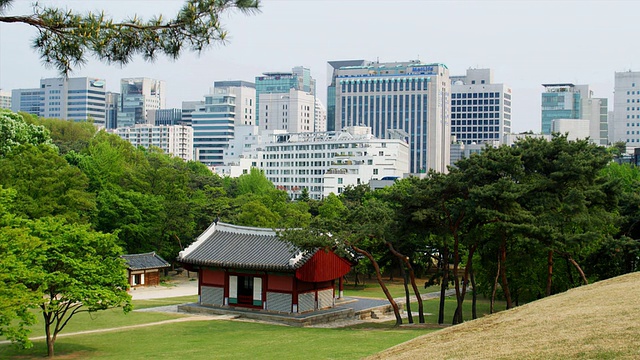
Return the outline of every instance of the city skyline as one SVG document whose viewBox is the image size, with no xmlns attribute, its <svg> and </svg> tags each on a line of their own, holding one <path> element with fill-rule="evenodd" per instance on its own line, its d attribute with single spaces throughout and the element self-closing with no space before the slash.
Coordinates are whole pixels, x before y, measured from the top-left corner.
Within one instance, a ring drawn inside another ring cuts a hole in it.
<svg viewBox="0 0 640 360">
<path fill-rule="evenodd" d="M 267 0 L 262 2 L 262 13 L 247 16 L 236 12 L 224 15 L 222 22 L 230 32 L 229 44 L 209 48 L 200 55 L 185 53 L 176 62 L 161 58 L 151 65 L 138 58 L 124 68 L 103 64 L 94 59 L 69 75 L 106 78 L 108 91 L 118 91 L 120 78 L 145 77 L 165 80 L 167 84 L 167 107 L 180 107 L 181 101 L 198 100 L 208 93 L 214 81 L 227 80 L 253 81 L 256 76 L 269 71 L 286 71 L 296 66 L 306 66 L 317 81 L 318 96 L 326 106 L 327 61 L 361 59 L 385 62 L 417 59 L 429 63 L 443 63 L 448 66 L 451 75 L 463 75 L 468 68 L 492 68 L 496 83 L 503 83 L 513 89 L 513 132 L 540 131 L 540 95 L 543 83 L 567 82 L 591 85 L 595 96 L 613 100 L 614 72 L 639 69 L 640 49 L 628 45 L 627 37 L 640 29 L 633 15 L 640 4 L 621 2 L 513 2 L 319 1 L 287 1 Z M 59 75 L 52 69 L 46 69 L 30 46 L 35 30 L 21 24 L 0 24 L 0 89 L 30 88 L 41 79 Z M 83 2 L 69 1 L 40 1 L 41 5 L 56 5 L 82 11 L 102 9 L 117 19 L 136 13 L 145 19 L 160 13 L 171 17 L 181 5 L 183 1 L 127 1 L 126 6 L 119 0 Z M 31 2 L 15 2 L 6 14 L 29 14 Z"/>
</svg>

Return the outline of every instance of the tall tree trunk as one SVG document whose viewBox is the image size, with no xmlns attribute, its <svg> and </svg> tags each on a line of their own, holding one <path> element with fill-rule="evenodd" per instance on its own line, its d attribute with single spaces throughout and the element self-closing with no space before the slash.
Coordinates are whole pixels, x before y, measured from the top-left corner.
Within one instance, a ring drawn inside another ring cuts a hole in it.
<svg viewBox="0 0 640 360">
<path fill-rule="evenodd" d="M 552 279 L 553 269 L 553 250 L 549 250 L 548 253 L 548 257 L 547 270 L 548 268 L 547 275 L 547 281 L 545 293 L 545 296 L 550 296 L 551 294 Z"/>
<path fill-rule="evenodd" d="M 392 244 L 389 242 L 387 242 L 387 246 L 388 246 L 392 254 L 396 256 L 401 260 L 402 260 L 407 267 L 412 287 L 418 302 L 419 318 L 419 323 L 425 323 L 424 313 L 423 302 L 421 295 L 417 286 L 415 277 L 415 273 L 410 261 L 409 257 L 406 256 L 396 251 Z"/>
<path fill-rule="evenodd" d="M 498 251 L 497 262 L 497 269 L 495 278 L 493 286 L 491 299 L 490 306 L 490 314 L 493 314 L 494 312 L 495 298 L 497 290 L 498 283 L 501 272 L 501 262 L 500 258 L 501 258 L 500 254 Z"/>
<path fill-rule="evenodd" d="M 507 309 L 511 309 L 513 306 L 513 304 L 506 274 L 506 246 L 505 239 L 501 247 L 501 261 L 502 263 L 501 268 L 501 272 L 502 286 L 506 301 L 507 305 Z M 505 235 L 503 235 L 504 240 Z"/>
<path fill-rule="evenodd" d="M 442 270 L 443 274 L 441 284 L 440 298 L 438 323 L 443 325 L 444 321 L 445 302 L 446 294 L 446 290 L 448 285 L 449 277 L 448 250 L 447 246 L 443 249 L 442 260 Z"/>
<path fill-rule="evenodd" d="M 568 259 L 576 268 L 582 279 L 584 285 L 588 285 L 588 281 L 585 275 L 585 274 L 577 262 L 570 256 L 568 256 Z"/>
<path fill-rule="evenodd" d="M 402 324 L 402 319 L 400 313 L 399 308 L 397 304 L 389 292 L 389 291 L 385 284 L 384 284 L 378 263 L 370 253 L 364 250 L 352 245 L 352 248 L 357 252 L 363 255 L 368 258 L 374 267 L 376 274 L 377 279 L 385 295 L 392 306 L 396 318 L 396 322 L 395 326 L 398 326 Z"/>
<path fill-rule="evenodd" d="M 47 311 L 46 305 L 40 305 L 42 312 L 44 320 L 47 349 L 48 357 L 53 359 L 54 353 L 54 344 L 55 340 L 52 339 L 51 328 L 52 321 L 51 318 L 52 314 Z"/>
<path fill-rule="evenodd" d="M 400 267 L 400 271 L 401 275 L 403 278 L 403 283 L 405 291 L 405 306 L 407 314 L 409 324 L 413 324 L 413 318 L 411 310 L 410 301 L 410 294 L 408 284 L 408 276 L 404 268 L 404 264 L 401 262 L 399 263 Z"/>
<path fill-rule="evenodd" d="M 569 279 L 570 287 L 573 287 L 574 285 L 574 280 L 573 275 L 571 269 L 572 265 L 567 256 L 565 259 L 567 274 Z"/>
<path fill-rule="evenodd" d="M 470 271 L 470 279 L 472 287 L 472 319 L 477 319 L 477 293 L 473 268 L 473 260 L 470 265 L 471 266 Z"/>
<path fill-rule="evenodd" d="M 453 260 L 453 267 L 454 285 L 456 297 L 457 306 L 452 319 L 452 325 L 458 324 L 462 322 L 461 316 L 461 312 L 458 311 L 462 306 L 463 297 L 460 287 L 460 280 L 458 275 L 459 259 L 459 238 L 455 232 L 454 235 Z"/>
<path fill-rule="evenodd" d="M 457 306 L 456 311 L 454 315 L 454 325 L 463 322 L 463 303 L 466 295 L 467 287 L 469 283 L 469 274 L 474 253 L 477 247 L 476 245 L 472 245 L 469 250 L 469 252 L 465 266 L 465 271 L 463 277 L 461 294 L 458 298 Z"/>
</svg>

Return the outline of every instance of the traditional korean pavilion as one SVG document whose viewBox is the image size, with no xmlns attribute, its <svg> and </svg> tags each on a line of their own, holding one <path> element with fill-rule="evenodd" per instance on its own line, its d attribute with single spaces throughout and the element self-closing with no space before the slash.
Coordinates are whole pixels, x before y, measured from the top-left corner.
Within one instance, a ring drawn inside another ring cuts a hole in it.
<svg viewBox="0 0 640 360">
<path fill-rule="evenodd" d="M 199 281 L 199 303 L 204 306 L 225 307 L 240 307 L 287 313 L 301 313 L 333 307 L 335 302 L 337 284 L 342 290 L 342 277 L 349 272 L 352 264 L 347 260 L 330 251 L 321 250 L 313 251 L 302 251 L 289 243 L 281 240 L 273 230 L 261 228 L 237 226 L 218 222 L 212 224 L 193 244 L 179 254 L 178 260 L 187 270 L 198 271 Z"/>
<path fill-rule="evenodd" d="M 160 284 L 160 271 L 167 268 L 171 267 L 171 265 L 161 257 L 154 252 L 147 253 L 122 255 L 121 257 L 127 262 L 129 283 L 131 287 L 148 286 L 156 286 Z"/>
</svg>

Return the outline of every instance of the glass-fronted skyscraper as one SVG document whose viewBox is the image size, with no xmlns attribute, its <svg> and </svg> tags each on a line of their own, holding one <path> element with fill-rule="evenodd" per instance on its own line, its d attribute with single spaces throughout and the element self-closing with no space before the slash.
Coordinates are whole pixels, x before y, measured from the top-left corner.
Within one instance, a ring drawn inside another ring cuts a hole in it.
<svg viewBox="0 0 640 360">
<path fill-rule="evenodd" d="M 581 95 L 580 89 L 573 84 L 566 83 L 560 84 L 543 84 L 546 90 L 542 94 L 542 107 L 541 130 L 543 134 L 551 134 L 552 124 L 553 120 L 558 119 L 581 119 L 580 105 Z"/>
<path fill-rule="evenodd" d="M 589 123 L 584 125 L 589 129 L 589 138 L 591 142 L 600 145 L 606 145 L 608 141 L 608 99 L 604 98 L 593 98 L 593 92 L 588 85 L 576 85 L 568 83 L 563 83 L 559 84 L 543 84 L 546 90 L 542 94 L 542 107 L 541 122 L 543 134 L 551 134 L 553 130 L 553 122 L 556 120 L 573 120 L 580 119 Z"/>
<path fill-rule="evenodd" d="M 153 110 L 162 109 L 166 107 L 165 90 L 165 82 L 160 80 L 145 78 L 126 78 L 121 80 L 121 101 L 117 116 L 118 116 L 117 127 L 123 127 L 132 126 L 136 124 L 149 124 L 148 111 Z"/>
<path fill-rule="evenodd" d="M 379 138 L 401 137 L 408 141 L 410 148 L 410 173 L 424 173 L 431 169 L 445 173 L 449 164 L 451 135 L 450 120 L 450 91 L 451 87 L 448 68 L 442 64 L 427 64 L 416 61 L 386 63 L 370 62 L 356 66 L 343 66 L 335 71 L 335 119 L 334 124 L 336 131 L 348 126 L 366 126 L 371 128 L 374 135 Z"/>
</svg>

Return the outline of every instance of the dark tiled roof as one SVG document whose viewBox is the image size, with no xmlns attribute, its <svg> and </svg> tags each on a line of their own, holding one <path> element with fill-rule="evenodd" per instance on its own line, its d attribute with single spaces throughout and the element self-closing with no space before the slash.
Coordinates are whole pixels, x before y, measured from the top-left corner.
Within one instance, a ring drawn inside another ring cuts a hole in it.
<svg viewBox="0 0 640 360">
<path fill-rule="evenodd" d="M 126 261 L 130 270 L 140 270 L 149 269 L 170 267 L 171 265 L 166 261 L 154 252 L 150 252 L 151 253 L 121 255 L 121 257 Z"/>
<path fill-rule="evenodd" d="M 179 254 L 178 261 L 188 264 L 240 269 L 292 271 L 300 267 L 311 258 L 314 252 L 302 252 L 294 246 L 279 239 L 275 231 L 268 229 L 238 226 L 222 223 L 214 223 L 190 246 Z"/>
</svg>

